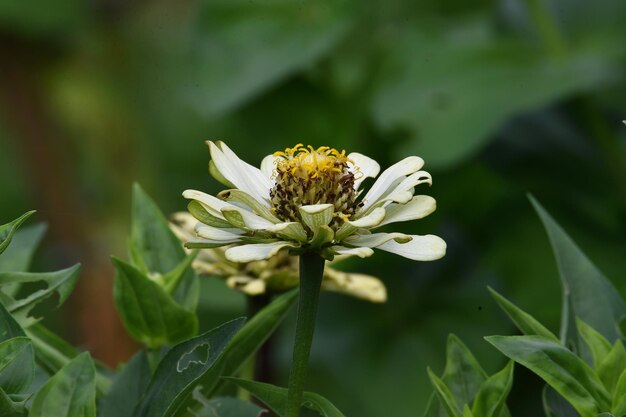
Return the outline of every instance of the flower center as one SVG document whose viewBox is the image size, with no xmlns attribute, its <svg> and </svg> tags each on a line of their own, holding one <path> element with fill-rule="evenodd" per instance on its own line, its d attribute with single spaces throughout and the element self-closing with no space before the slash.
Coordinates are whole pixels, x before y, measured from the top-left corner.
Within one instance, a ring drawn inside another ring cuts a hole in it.
<svg viewBox="0 0 626 417">
<path fill-rule="evenodd" d="M 356 201 L 356 192 L 354 188 L 355 174 L 348 166 L 349 160 L 344 151 L 340 151 L 327 147 L 320 147 L 316 149 L 309 145 L 306 149 L 301 143 L 292 148 L 288 148 L 283 152 L 276 152 L 275 184 L 270 193 L 273 210 L 280 219 L 286 221 L 302 221 L 298 208 L 303 205 L 324 204 L 333 204 L 335 215 L 330 227 L 336 230 L 344 221 L 352 216 L 358 205 Z"/>
</svg>

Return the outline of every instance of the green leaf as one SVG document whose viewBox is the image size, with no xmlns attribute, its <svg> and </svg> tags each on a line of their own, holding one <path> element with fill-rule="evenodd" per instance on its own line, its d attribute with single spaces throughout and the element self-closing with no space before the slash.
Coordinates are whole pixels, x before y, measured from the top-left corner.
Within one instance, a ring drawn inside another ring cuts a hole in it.
<svg viewBox="0 0 626 417">
<path fill-rule="evenodd" d="M 251 393 L 269 407 L 280 417 L 284 416 L 284 410 L 286 406 L 287 396 L 287 389 L 269 384 L 236 378 L 224 378 L 234 383 Z M 318 413 L 324 417 L 344 417 L 344 415 L 328 400 L 318 394 L 310 392 L 303 392 L 302 406 Z"/>
<path fill-rule="evenodd" d="M 463 417 L 473 417 L 474 415 L 471 410 L 469 406 L 466 404 L 463 409 Z"/>
<path fill-rule="evenodd" d="M 223 397 L 216 398 L 209 400 L 200 395 L 196 399 L 202 403 L 202 408 L 194 415 L 198 417 L 261 417 L 266 414 L 264 410 L 254 404 L 240 400 L 235 398 Z M 195 391 L 193 396 L 196 396 Z"/>
<path fill-rule="evenodd" d="M 540 336 L 490 336 L 485 338 L 489 342 L 508 357 L 528 368 L 540 377 L 570 402 L 582 417 L 594 417 L 604 409 L 608 409 L 610 404 L 609 395 L 596 374 L 585 362 L 561 345 L 548 338 Z"/>
<path fill-rule="evenodd" d="M 441 405 L 443 406 L 449 417 L 461 417 L 461 409 L 455 397 L 445 383 L 440 379 L 428 368 L 427 370 L 430 380 L 432 384 L 435 389 L 436 394 L 439 399 Z"/>
<path fill-rule="evenodd" d="M 166 274 L 161 276 L 161 281 L 166 292 L 170 294 L 174 293 L 178 287 L 181 281 L 189 270 L 193 262 L 197 256 L 199 252 L 195 251 L 185 257 L 181 263 L 175 268 L 171 271 Z"/>
<path fill-rule="evenodd" d="M 99 404 L 99 417 L 131 417 L 135 407 L 139 402 L 150 381 L 151 375 L 150 369 L 145 351 L 140 351 L 125 365 L 117 375 L 107 395 L 103 398 Z"/>
<path fill-rule="evenodd" d="M 187 44 L 193 48 L 188 51 L 192 59 L 184 62 L 183 76 L 192 83 L 180 92 L 196 111 L 207 117 L 217 117 L 227 111 L 238 107 L 260 93 L 295 72 L 309 67 L 330 51 L 348 29 L 352 16 L 343 4 L 333 3 L 294 3 L 289 0 L 274 0 L 263 4 L 241 0 L 233 1 L 201 1 L 195 11 L 195 24 L 191 33 L 193 41 Z"/>
<path fill-rule="evenodd" d="M 23 327 L 27 327 L 37 322 L 37 319 L 29 316 L 30 311 L 39 303 L 56 293 L 58 294 L 59 300 L 56 306 L 60 306 L 69 296 L 73 290 L 79 275 L 80 263 L 69 268 L 55 272 L 41 273 L 15 272 L 0 272 L 0 293 L 3 286 L 10 284 L 42 281 L 46 284 L 46 288 L 35 291 L 23 298 L 17 300 L 9 298 L 6 306 L 9 312 L 20 322 Z"/>
<path fill-rule="evenodd" d="M 187 256 L 180 241 L 170 229 L 168 221 L 154 202 L 136 182 L 133 187 L 132 220 L 131 233 L 129 247 L 129 252 L 134 253 L 133 259 L 141 258 L 141 261 L 135 261 L 133 266 L 141 270 L 145 267 L 151 273 L 156 273 L 164 276 L 174 270 L 181 265 Z M 190 292 L 194 291 L 196 278 L 195 273 L 188 268 L 180 279 L 180 285 L 176 284 L 178 288 L 175 294 L 175 301 L 187 307 L 191 306 L 185 303 L 190 300 Z"/>
<path fill-rule="evenodd" d="M 20 401 L 14 401 L 0 388 L 0 416 L 15 417 L 24 417 L 28 416 L 28 411 L 25 406 L 26 404 L 26 400 Z"/>
<path fill-rule="evenodd" d="M 610 393 L 614 394 L 615 392 L 619 377 L 626 368 L 626 351 L 622 342 L 617 340 L 610 351 L 602 360 L 597 367 L 596 372 L 607 389 Z"/>
<path fill-rule="evenodd" d="M 591 354 L 587 352 L 586 347 L 575 326 L 575 317 L 579 318 L 601 334 L 612 344 L 620 338 L 619 325 L 620 320 L 626 315 L 626 304 L 614 287 L 576 245 L 572 240 L 547 212 L 531 195 L 530 200 L 541 219 L 550 239 L 555 254 L 563 288 L 563 306 L 561 336 L 562 342 L 575 347 L 587 361 L 591 362 Z"/>
<path fill-rule="evenodd" d="M 9 271 L 16 272 L 24 272 L 28 271 L 33 255 L 40 242 L 46 230 L 46 225 L 41 223 L 30 226 L 23 227 L 14 234 L 10 244 L 0 258 L 0 272 L 5 272 Z"/>
<path fill-rule="evenodd" d="M 267 306 L 253 316 L 233 338 L 228 344 L 220 360 L 220 364 L 204 375 L 197 385 L 202 386 L 204 394 L 209 398 L 223 387 L 225 380 L 218 377 L 223 376 L 235 376 L 242 367 L 273 333 L 286 316 L 298 295 L 298 290 L 294 289 L 278 297 Z M 188 408 L 194 408 L 198 405 L 190 398 L 185 405 Z"/>
<path fill-rule="evenodd" d="M 166 417 L 173 416 L 199 383 L 202 376 L 211 370 L 222 354 L 226 346 L 243 324 L 245 319 L 241 318 L 226 323 L 208 332 L 173 347 L 160 362 L 141 401 L 134 410 L 133 417 Z"/>
<path fill-rule="evenodd" d="M 487 375 L 471 352 L 457 336 L 451 333 L 448 337 L 446 351 L 446 365 L 441 379 L 448 388 L 459 405 L 466 404 L 471 404 L 483 383 L 487 379 Z M 428 405 L 425 416 L 430 417 L 439 416 L 443 411 L 439 411 L 440 403 L 432 398 Z"/>
<path fill-rule="evenodd" d="M 505 367 L 499 372 L 489 377 L 482 385 L 472 405 L 472 414 L 479 417 L 499 417 L 501 412 L 505 407 L 505 403 L 512 386 L 513 380 L 513 375 L 514 363 L 510 360 Z"/>
<path fill-rule="evenodd" d="M 565 59 L 546 59 L 544 55 L 523 40 L 504 36 L 496 31 L 489 30 L 490 21 L 481 15 L 477 19 L 466 19 L 462 22 L 455 21 L 453 29 L 446 25 L 421 30 L 418 23 L 406 25 L 405 31 L 400 26 L 388 40 L 390 53 L 384 60 L 378 90 L 374 95 L 372 105 L 373 117 L 379 128 L 389 132 L 399 129 L 409 137 L 397 151 L 397 155 L 411 155 L 417 151 L 431 166 L 448 167 L 465 159 L 478 152 L 511 117 L 538 108 L 575 92 L 596 86 L 610 78 L 614 69 L 604 60 L 599 59 L 591 68 L 587 54 L 569 56 Z M 430 57 L 426 60 L 406 61 L 406 53 L 415 45 L 420 45 L 420 55 Z M 485 36 L 467 36 L 461 43 L 451 34 L 458 33 L 475 33 L 480 30 Z M 573 77 L 562 77 L 566 73 Z"/>
<path fill-rule="evenodd" d="M 602 361 L 609 353 L 612 349 L 611 343 L 598 332 L 590 326 L 580 319 L 576 319 L 577 330 L 589 349 L 593 360 L 593 365 L 594 369 L 597 369 Z"/>
<path fill-rule="evenodd" d="M 0 342 L 8 340 L 17 337 L 22 337 L 26 335 L 23 329 L 8 311 L 2 303 L 0 303 Z"/>
<path fill-rule="evenodd" d="M 616 385 L 615 393 L 613 399 L 611 410 L 615 415 L 622 416 L 626 414 L 626 369 L 624 369 L 621 374 Z"/>
<path fill-rule="evenodd" d="M 490 287 L 488 287 L 489 292 L 498 304 L 514 323 L 523 334 L 528 335 L 536 335 L 543 336 L 558 342 L 559 338 L 533 317 L 515 305 Z"/>
<path fill-rule="evenodd" d="M 65 366 L 45 384 L 34 399 L 29 417 L 95 417 L 95 368 L 89 354 L 86 352 L 79 355 Z"/>
<path fill-rule="evenodd" d="M 6 394 L 24 394 L 31 384 L 34 376 L 35 367 L 34 364 L 34 355 L 32 343 L 27 337 L 17 337 L 0 342 L 0 387 Z"/>
<path fill-rule="evenodd" d="M 580 415 L 566 399 L 548 385 L 545 385 L 542 393 L 543 407 L 547 417 L 580 417 Z"/>
<path fill-rule="evenodd" d="M 12 239 L 16 231 L 35 211 L 29 211 L 18 218 L 9 223 L 0 226 L 0 255 L 6 250 Z"/>
<path fill-rule="evenodd" d="M 53 375 L 70 362 L 70 361 L 81 353 L 64 340 L 39 323 L 37 323 L 26 329 L 26 334 L 32 341 L 35 351 L 35 358 L 38 365 L 49 374 Z M 101 396 L 108 391 L 111 385 L 111 380 L 105 375 L 108 371 L 103 365 L 96 363 L 96 384 L 97 394 Z"/>
<path fill-rule="evenodd" d="M 179 305 L 167 294 L 163 288 L 129 264 L 114 257 L 113 262 L 116 267 L 116 271 L 114 287 L 114 301 L 123 323 L 130 335 L 150 348 L 157 348 L 164 345 L 173 344 L 189 338 L 196 334 L 198 325 L 196 316 Z"/>
</svg>

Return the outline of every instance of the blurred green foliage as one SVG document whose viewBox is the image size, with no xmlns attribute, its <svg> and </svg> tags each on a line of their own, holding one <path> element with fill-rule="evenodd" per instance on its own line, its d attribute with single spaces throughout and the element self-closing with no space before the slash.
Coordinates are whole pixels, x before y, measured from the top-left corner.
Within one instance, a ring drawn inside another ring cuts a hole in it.
<svg viewBox="0 0 626 417">
<path fill-rule="evenodd" d="M 166 213 L 185 208 L 180 194 L 186 187 L 215 192 L 220 186 L 208 176 L 205 139 L 223 139 L 244 159 L 257 164 L 267 153 L 302 142 L 368 153 L 385 167 L 408 154 L 421 155 L 434 179 L 434 186 L 425 192 L 437 198 L 439 211 L 412 226 L 411 233 L 437 233 L 450 244 L 446 259 L 430 264 L 419 264 L 378 253 L 366 262 L 352 261 L 344 267 L 379 275 L 389 288 L 389 302 L 381 307 L 331 294 L 323 295 L 308 388 L 330 398 L 347 415 L 374 417 L 389 415 L 388 405 L 395 405 L 394 416 L 414 415 L 424 409 L 432 390 L 425 369 L 443 363 L 445 336 L 452 331 L 464 340 L 490 374 L 505 365 L 503 359 L 481 343 L 482 335 L 514 331 L 488 296 L 485 285 L 491 285 L 522 304 L 551 329 L 558 327 L 560 293 L 556 267 L 545 235 L 524 194 L 533 192 L 623 293 L 626 283 L 617 281 L 625 266 L 626 234 L 626 128 L 620 123 L 626 116 L 626 2 L 619 0 L 381 1 L 232 0 L 30 1 L 0 1 L 0 219 L 10 220 L 33 206 L 51 229 L 44 256 L 55 268 L 88 256 L 106 263 L 109 253 L 123 253 L 133 180 L 143 183 Z M 199 307 L 207 329 L 241 312 L 241 298 L 207 280 Z M 509 405 L 515 416 L 535 416 L 541 393 L 513 391 Z M 276 359 L 284 371 L 288 363 L 291 335 L 284 333 Z M 518 388 L 532 376 L 520 370 L 515 376 Z"/>
</svg>

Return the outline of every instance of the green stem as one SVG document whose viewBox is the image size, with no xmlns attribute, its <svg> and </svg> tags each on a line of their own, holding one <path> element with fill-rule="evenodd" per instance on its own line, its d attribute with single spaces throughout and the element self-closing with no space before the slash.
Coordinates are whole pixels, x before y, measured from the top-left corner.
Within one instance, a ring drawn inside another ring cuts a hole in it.
<svg viewBox="0 0 626 417">
<path fill-rule="evenodd" d="M 302 400 L 304 383 L 306 378 L 309 356 L 314 332 L 317 307 L 324 268 L 324 259 L 317 254 L 302 254 L 300 258 L 300 289 L 297 320 L 292 363 L 290 373 L 285 417 L 298 417 Z"/>
</svg>

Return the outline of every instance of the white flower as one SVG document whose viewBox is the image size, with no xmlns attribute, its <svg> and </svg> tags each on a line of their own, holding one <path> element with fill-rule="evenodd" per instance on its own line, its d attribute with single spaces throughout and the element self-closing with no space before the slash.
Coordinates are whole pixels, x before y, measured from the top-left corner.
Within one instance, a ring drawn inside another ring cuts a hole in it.
<svg viewBox="0 0 626 417">
<path fill-rule="evenodd" d="M 413 260 L 426 261 L 439 259 L 445 255 L 446 245 L 442 238 L 432 235 L 416 235 L 376 232 L 376 228 L 393 223 L 423 218 L 435 210 L 436 204 L 432 196 L 414 195 L 415 187 L 423 183 L 432 184 L 430 173 L 421 170 L 425 162 L 417 156 L 407 157 L 383 171 L 362 198 L 361 184 L 367 177 L 377 177 L 380 170 L 379 164 L 367 156 L 357 153 L 346 154 L 327 147 L 316 148 L 297 146 L 264 158 L 259 169 L 239 159 L 235 153 L 223 143 L 208 141 L 212 160 L 209 165 L 211 174 L 230 189 L 220 192 L 217 197 L 195 190 L 186 190 L 182 195 L 191 201 L 188 207 L 190 212 L 199 222 L 195 229 L 198 238 L 186 242 L 187 248 L 212 248 L 229 245 L 225 253 L 227 259 L 234 262 L 247 262 L 267 259 L 284 249 L 295 255 L 314 251 L 331 260 L 335 255 L 371 256 L 375 247 Z"/>
</svg>

